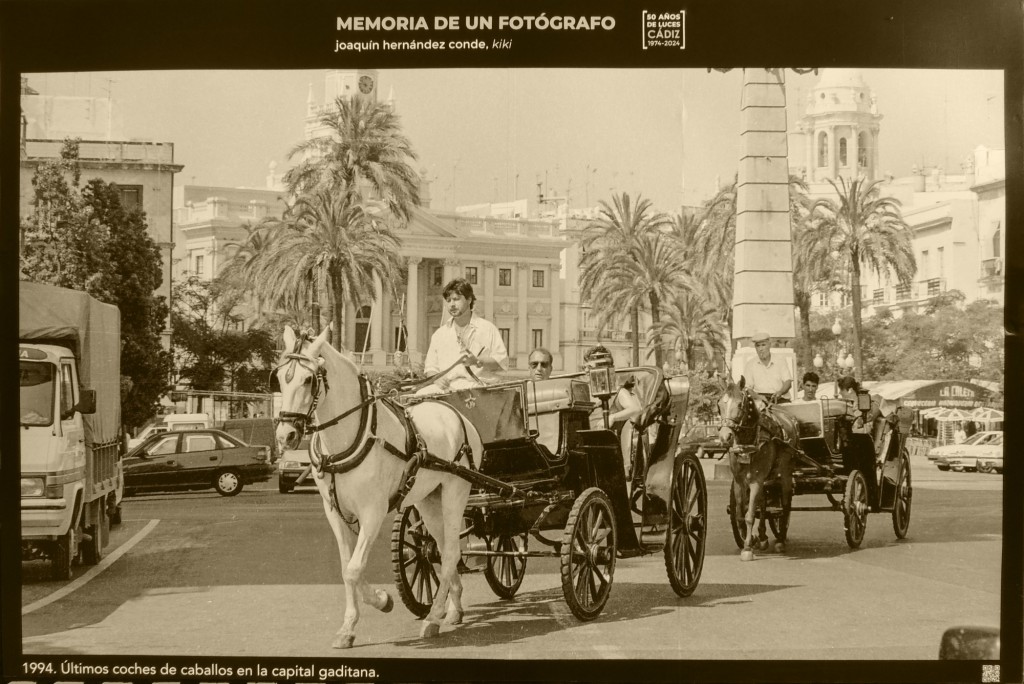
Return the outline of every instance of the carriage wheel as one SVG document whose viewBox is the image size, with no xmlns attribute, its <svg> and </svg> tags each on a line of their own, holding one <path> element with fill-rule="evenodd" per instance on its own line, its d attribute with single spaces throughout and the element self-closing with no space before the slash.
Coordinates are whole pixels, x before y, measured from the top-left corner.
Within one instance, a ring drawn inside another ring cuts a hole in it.
<svg viewBox="0 0 1024 684">
<path fill-rule="evenodd" d="M 502 556 L 488 556 L 484 575 L 490 587 L 498 597 L 508 600 L 513 599 L 524 579 L 527 561 L 527 557 L 518 557 L 511 555 Z M 501 534 L 495 537 L 493 547 L 488 550 L 508 553 L 516 551 L 526 551 L 528 540 L 526 533 L 519 535 L 511 535 Z"/>
<path fill-rule="evenodd" d="M 847 480 L 844 501 L 844 522 L 846 539 L 850 548 L 858 548 L 862 543 L 866 527 L 867 515 L 869 509 L 866 479 L 861 471 L 854 469 L 850 473 Z"/>
<path fill-rule="evenodd" d="M 440 553 L 436 542 L 427 530 L 423 520 L 414 506 L 408 506 L 401 516 L 396 516 L 393 524 L 391 542 L 391 552 L 394 580 L 403 604 L 418 618 L 425 618 L 431 609 L 435 593 L 439 585 Z"/>
<path fill-rule="evenodd" d="M 747 528 L 745 517 L 745 512 L 741 511 L 736 499 L 735 490 L 730 484 L 730 499 L 729 508 L 731 529 L 736 543 L 741 550 L 744 548 Z"/>
<path fill-rule="evenodd" d="M 696 457 L 690 456 L 678 460 L 675 466 L 670 494 L 668 526 L 664 550 L 665 564 L 670 584 L 678 596 L 687 597 L 693 593 L 699 583 L 705 555 L 707 524 L 707 489 L 703 471 Z"/>
<path fill-rule="evenodd" d="M 562 538 L 560 572 L 564 597 L 572 613 L 581 621 L 592 620 L 600 614 L 610 594 L 616 558 L 616 528 L 611 504 L 605 493 L 598 488 L 593 487 L 584 491 L 575 501 L 569 514 Z"/>
<path fill-rule="evenodd" d="M 904 449 L 900 456 L 900 473 L 897 481 L 892 513 L 893 530 L 898 539 L 904 539 L 908 531 L 911 513 L 911 505 L 912 495 L 910 462 L 908 452 Z"/>
</svg>

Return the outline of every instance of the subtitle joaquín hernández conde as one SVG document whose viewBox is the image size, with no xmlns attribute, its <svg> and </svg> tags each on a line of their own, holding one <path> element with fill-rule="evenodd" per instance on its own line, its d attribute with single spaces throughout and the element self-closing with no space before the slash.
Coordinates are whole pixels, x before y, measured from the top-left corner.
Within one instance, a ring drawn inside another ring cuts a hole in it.
<svg viewBox="0 0 1024 684">
<path fill-rule="evenodd" d="M 495 39 L 488 41 L 482 39 L 442 41 L 428 40 L 395 41 L 381 40 L 359 41 L 335 41 L 334 52 L 354 52 L 384 50 L 433 50 L 437 51 L 449 49 L 458 50 L 470 49 L 475 50 L 485 50 L 490 49 L 503 50 L 512 49 L 512 39 Z"/>
</svg>

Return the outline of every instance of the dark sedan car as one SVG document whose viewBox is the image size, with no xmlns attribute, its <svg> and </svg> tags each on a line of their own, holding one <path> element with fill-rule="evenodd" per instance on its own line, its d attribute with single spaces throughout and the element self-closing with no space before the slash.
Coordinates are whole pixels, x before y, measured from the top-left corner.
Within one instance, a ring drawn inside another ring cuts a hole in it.
<svg viewBox="0 0 1024 684">
<path fill-rule="evenodd" d="M 701 458 L 715 458 L 720 457 L 727 452 L 727 448 L 719 439 L 720 426 L 712 423 L 707 425 L 696 425 L 690 428 L 681 441 L 685 445 L 697 445 L 699 449 L 698 453 Z"/>
<path fill-rule="evenodd" d="M 125 494 L 161 491 L 192 490 L 213 488 L 222 496 L 233 496 L 241 492 L 244 485 L 267 481 L 274 473 L 269 450 L 266 446 L 249 446 L 223 431 L 212 429 L 168 432 L 154 435 L 130 451 L 124 460 Z"/>
</svg>

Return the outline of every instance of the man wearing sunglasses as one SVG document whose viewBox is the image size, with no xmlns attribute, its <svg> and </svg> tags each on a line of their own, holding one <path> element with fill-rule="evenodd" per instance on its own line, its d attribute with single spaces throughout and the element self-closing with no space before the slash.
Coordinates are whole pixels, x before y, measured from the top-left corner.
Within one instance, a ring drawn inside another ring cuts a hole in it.
<svg viewBox="0 0 1024 684">
<path fill-rule="evenodd" d="M 529 371 L 529 378 L 533 381 L 544 380 L 550 377 L 552 370 L 553 357 L 550 351 L 545 348 L 540 347 L 533 350 L 528 357 Z"/>
</svg>

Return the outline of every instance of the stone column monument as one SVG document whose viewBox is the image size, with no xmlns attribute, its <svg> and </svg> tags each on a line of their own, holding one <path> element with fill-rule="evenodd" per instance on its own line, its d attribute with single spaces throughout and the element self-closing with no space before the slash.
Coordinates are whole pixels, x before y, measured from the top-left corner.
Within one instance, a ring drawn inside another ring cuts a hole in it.
<svg viewBox="0 0 1024 684">
<path fill-rule="evenodd" d="M 757 331 L 767 332 L 773 339 L 772 357 L 789 365 L 797 388 L 794 350 L 792 346 L 795 335 L 789 190 L 786 96 L 783 69 L 748 69 L 744 70 L 741 103 L 741 152 L 738 176 L 733 299 L 733 347 L 732 372 L 734 379 L 738 379 L 748 358 L 754 354 L 751 337 Z"/>
</svg>

